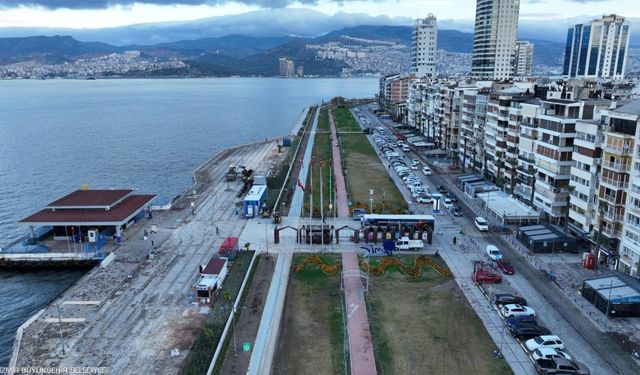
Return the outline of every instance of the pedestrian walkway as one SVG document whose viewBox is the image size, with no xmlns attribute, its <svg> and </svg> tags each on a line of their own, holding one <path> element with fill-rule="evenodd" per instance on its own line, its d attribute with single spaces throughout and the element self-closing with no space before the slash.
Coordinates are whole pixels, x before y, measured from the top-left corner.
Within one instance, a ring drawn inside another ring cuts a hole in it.
<svg viewBox="0 0 640 375">
<path fill-rule="evenodd" d="M 293 258 L 292 251 L 278 257 L 270 287 L 267 296 L 254 347 L 252 353 L 247 374 L 256 375 L 269 375 L 271 371 L 277 347 L 277 343 L 291 265 Z M 302 162 L 302 167 L 298 177 L 300 181 L 305 182 L 311 158 L 318 121 L 319 109 L 316 109 L 313 123 L 311 128 Z M 304 193 L 302 189 L 296 188 L 293 196 L 289 214 L 285 219 L 297 228 L 302 210 Z M 258 237 L 262 237 L 262 231 L 255 228 L 256 223 L 259 227 L 262 223 L 258 221 L 248 227 L 241 237 L 245 239 Z M 270 228 L 269 223 L 265 221 L 265 250 L 268 251 L 266 238 Z M 251 243 L 259 243 L 263 241 L 258 240 Z"/>
<path fill-rule="evenodd" d="M 357 275 L 359 276 L 343 277 L 345 301 L 351 373 L 355 375 L 365 375 L 376 374 L 376 367 L 365 299 L 362 281 L 360 277 L 357 253 L 351 251 L 342 253 L 343 275 Z M 345 182 L 343 174 L 338 142 L 332 142 L 333 165 L 337 192 L 336 201 L 338 216 L 346 219 L 349 215 Z M 337 140 L 337 133 L 332 110 L 330 111 L 329 119 L 332 139 Z"/>
</svg>

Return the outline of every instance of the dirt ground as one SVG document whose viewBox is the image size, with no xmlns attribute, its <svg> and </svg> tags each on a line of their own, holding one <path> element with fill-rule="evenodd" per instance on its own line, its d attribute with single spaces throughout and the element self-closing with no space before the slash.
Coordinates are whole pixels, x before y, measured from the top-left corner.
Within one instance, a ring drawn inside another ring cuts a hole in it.
<svg viewBox="0 0 640 375">
<path fill-rule="evenodd" d="M 398 272 L 388 270 L 383 276 L 370 278 L 370 291 L 368 296 L 370 320 L 379 374 L 484 374 L 491 375 L 512 373 L 505 361 L 494 359 L 492 355 L 495 345 L 453 279 L 441 279 L 433 270 L 425 268 L 421 279 L 415 280 L 410 279 Z"/>
<path fill-rule="evenodd" d="M 342 310 L 341 306 L 340 279 L 339 275 L 333 276 L 327 276 L 318 270 L 316 266 L 308 266 L 305 270 L 299 273 L 292 271 L 290 282 L 288 287 L 283 318 L 274 367 L 273 374 L 337 374 L 344 373 L 344 330 Z"/>
<path fill-rule="evenodd" d="M 253 279 L 252 284 L 241 311 L 240 316 L 236 323 L 236 332 L 237 352 L 234 356 L 233 337 L 227 348 L 219 374 L 246 374 L 251 355 L 251 351 L 245 353 L 242 349 L 243 343 L 249 342 L 253 348 L 261 317 L 274 270 L 276 259 L 275 254 L 263 254 Z"/>
</svg>

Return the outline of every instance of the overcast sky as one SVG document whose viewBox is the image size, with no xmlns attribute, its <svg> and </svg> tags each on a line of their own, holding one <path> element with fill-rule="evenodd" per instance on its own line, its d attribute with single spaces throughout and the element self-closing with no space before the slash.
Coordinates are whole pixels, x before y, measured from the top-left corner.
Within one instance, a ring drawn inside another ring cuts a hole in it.
<svg viewBox="0 0 640 375">
<path fill-rule="evenodd" d="M 256 10 L 283 7 L 309 8 L 331 15 L 339 12 L 350 13 L 362 13 L 374 16 L 385 15 L 391 17 L 422 17 L 429 13 L 433 13 L 441 20 L 469 20 L 474 18 L 476 0 L 300 0 L 296 1 L 282 0 L 143 0 L 139 2 L 128 0 L 0 0 L 0 27 L 20 26 L 37 27 L 98 28 L 144 23 L 189 20 L 206 17 L 238 14 Z M 607 13 L 614 13 L 629 17 L 640 17 L 640 0 L 521 0 L 520 15 L 521 20 L 544 20 L 583 17 L 585 22 L 592 17 Z"/>
</svg>

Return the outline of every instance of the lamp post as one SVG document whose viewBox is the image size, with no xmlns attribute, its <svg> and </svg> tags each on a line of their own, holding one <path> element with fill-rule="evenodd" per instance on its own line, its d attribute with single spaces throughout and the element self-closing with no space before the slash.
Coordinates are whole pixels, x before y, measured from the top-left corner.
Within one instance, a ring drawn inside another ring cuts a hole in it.
<svg viewBox="0 0 640 375">
<path fill-rule="evenodd" d="M 607 307 L 605 317 L 604 329 L 606 332 L 610 309 L 611 299 L 611 294 L 613 283 L 613 278 L 610 283 L 609 293 L 608 294 Z"/>
<path fill-rule="evenodd" d="M 369 193 L 370 209 L 370 213 L 373 214 L 373 199 L 374 189 L 369 189 Z"/>
<path fill-rule="evenodd" d="M 60 302 L 57 302 L 56 306 L 57 308 L 58 317 L 59 327 L 59 331 L 61 342 L 62 350 L 62 354 L 65 355 L 65 344 L 62 329 L 62 325 L 60 307 Z"/>
</svg>

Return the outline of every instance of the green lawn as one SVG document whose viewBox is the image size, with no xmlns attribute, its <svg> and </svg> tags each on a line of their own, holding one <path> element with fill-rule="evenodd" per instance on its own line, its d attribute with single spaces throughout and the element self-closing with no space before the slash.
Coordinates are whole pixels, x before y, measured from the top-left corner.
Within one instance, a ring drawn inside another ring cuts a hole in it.
<svg viewBox="0 0 640 375">
<path fill-rule="evenodd" d="M 310 194 L 313 189 L 313 216 L 317 217 L 321 217 L 320 206 L 321 188 L 320 181 L 321 181 L 320 174 L 322 174 L 322 189 L 324 212 L 325 216 L 330 216 L 329 207 L 329 195 L 336 195 L 332 189 L 333 183 L 333 172 L 330 166 L 330 161 L 332 158 L 331 141 L 331 135 L 329 127 L 328 111 L 327 107 L 323 107 L 320 112 L 317 131 L 314 141 L 314 145 L 312 155 L 314 161 L 313 170 L 309 172 L 305 186 L 304 209 L 302 215 L 307 217 L 309 214 Z M 313 177 L 313 186 L 311 189 L 311 177 Z"/>
<path fill-rule="evenodd" d="M 364 133 L 339 133 L 343 131 L 349 132 L 361 129 L 357 122 L 348 109 L 343 107 L 337 107 L 334 112 L 340 140 L 340 147 L 343 160 L 343 166 L 346 170 L 346 180 L 347 190 L 352 203 L 352 208 L 360 207 L 369 210 L 370 205 L 369 196 L 369 189 L 373 189 L 373 210 L 377 213 L 404 213 L 408 207 L 406 202 L 381 161 Z"/>
</svg>

